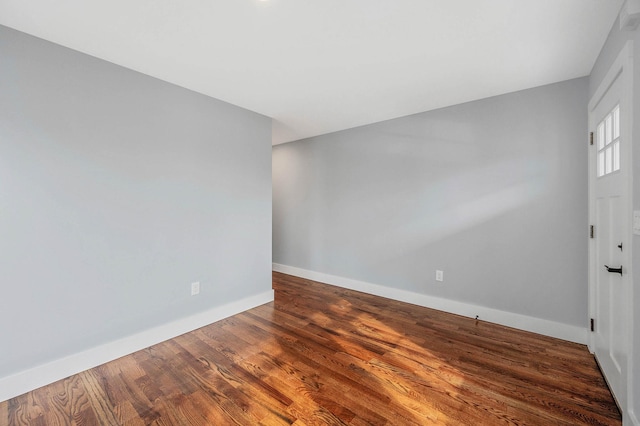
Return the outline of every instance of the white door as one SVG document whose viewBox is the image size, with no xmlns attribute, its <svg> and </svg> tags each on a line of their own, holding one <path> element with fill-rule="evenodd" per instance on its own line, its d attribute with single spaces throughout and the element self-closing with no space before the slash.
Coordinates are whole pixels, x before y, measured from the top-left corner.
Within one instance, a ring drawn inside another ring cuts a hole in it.
<svg viewBox="0 0 640 426">
<path fill-rule="evenodd" d="M 589 185 L 590 189 L 590 222 L 594 227 L 590 248 L 590 309 L 594 324 L 591 346 L 614 396 L 623 410 L 626 406 L 629 339 L 630 262 L 631 235 L 629 198 L 630 184 L 630 111 L 628 79 L 629 70 L 624 67 L 624 62 L 617 61 L 589 105 L 589 124 L 593 139 L 589 157 L 590 167 Z"/>
</svg>

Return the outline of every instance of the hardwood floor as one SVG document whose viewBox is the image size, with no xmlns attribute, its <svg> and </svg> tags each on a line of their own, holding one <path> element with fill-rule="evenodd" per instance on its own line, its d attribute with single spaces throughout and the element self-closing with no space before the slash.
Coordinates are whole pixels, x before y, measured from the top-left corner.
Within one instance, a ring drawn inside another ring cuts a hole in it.
<svg viewBox="0 0 640 426">
<path fill-rule="evenodd" d="M 584 346 L 292 277 L 274 272 L 275 303 L 269 303 L 4 402 L 0 403 L 0 425 L 314 425 L 486 425 L 503 424 L 536 425 L 621 424 L 620 415 L 592 356 Z"/>
</svg>

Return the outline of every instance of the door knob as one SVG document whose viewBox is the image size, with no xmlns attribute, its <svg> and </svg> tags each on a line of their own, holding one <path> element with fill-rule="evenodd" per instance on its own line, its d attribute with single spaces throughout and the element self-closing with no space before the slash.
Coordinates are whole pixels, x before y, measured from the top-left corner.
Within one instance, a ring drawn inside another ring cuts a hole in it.
<svg viewBox="0 0 640 426">
<path fill-rule="evenodd" d="M 605 264 L 605 268 L 606 268 L 608 272 L 613 273 L 619 273 L 622 277 L 622 266 L 621 264 L 620 268 L 613 268 L 606 265 Z"/>
</svg>

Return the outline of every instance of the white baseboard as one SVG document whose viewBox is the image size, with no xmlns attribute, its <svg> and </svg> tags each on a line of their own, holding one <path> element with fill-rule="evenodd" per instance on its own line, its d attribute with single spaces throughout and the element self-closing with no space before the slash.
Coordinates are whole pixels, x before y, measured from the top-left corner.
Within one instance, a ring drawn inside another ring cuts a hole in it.
<svg viewBox="0 0 640 426">
<path fill-rule="evenodd" d="M 273 270 L 279 272 L 370 294 L 443 311 L 471 318 L 478 316 L 480 320 L 561 339 L 582 344 L 587 344 L 588 329 L 575 326 L 476 305 L 383 286 L 295 267 L 273 263 Z"/>
<path fill-rule="evenodd" d="M 634 426 L 640 426 L 640 422 L 635 414 L 636 413 L 632 410 L 629 410 L 628 412 L 629 418 L 629 422 Z"/>
<path fill-rule="evenodd" d="M 0 401 L 4 401 L 51 383 L 159 343 L 220 320 L 266 303 L 273 301 L 273 289 L 265 292 L 233 302 L 157 327 L 65 357 L 12 375 L 0 378 Z"/>
</svg>

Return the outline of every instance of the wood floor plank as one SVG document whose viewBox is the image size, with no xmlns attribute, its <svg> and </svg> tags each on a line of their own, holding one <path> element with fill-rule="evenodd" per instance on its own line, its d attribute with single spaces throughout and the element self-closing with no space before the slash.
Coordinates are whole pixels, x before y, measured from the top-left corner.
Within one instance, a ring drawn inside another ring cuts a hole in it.
<svg viewBox="0 0 640 426">
<path fill-rule="evenodd" d="M 621 425 L 621 417 L 595 361 L 585 346 L 353 291 L 279 273 L 273 273 L 274 301 L 4 402 L 0 402 L 0 426 L 29 425 L 156 425 L 469 425 Z"/>
<path fill-rule="evenodd" d="M 0 423 L 4 420 L 9 418 L 9 411 L 8 404 L 9 406 L 9 401 L 2 401 L 4 402 L 0 402 Z"/>
<path fill-rule="evenodd" d="M 105 426 L 122 423 L 124 423 L 126 419 L 119 419 L 116 415 L 115 407 L 112 403 L 105 390 L 100 384 L 100 377 L 97 375 L 98 369 L 83 371 L 77 375 L 82 385 L 98 424 Z"/>
</svg>

